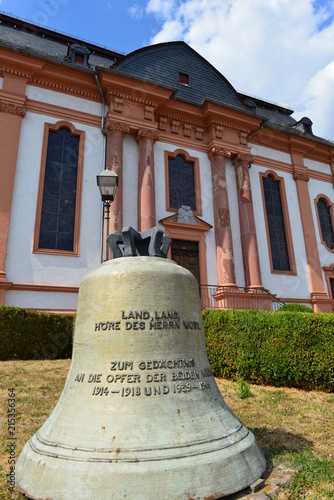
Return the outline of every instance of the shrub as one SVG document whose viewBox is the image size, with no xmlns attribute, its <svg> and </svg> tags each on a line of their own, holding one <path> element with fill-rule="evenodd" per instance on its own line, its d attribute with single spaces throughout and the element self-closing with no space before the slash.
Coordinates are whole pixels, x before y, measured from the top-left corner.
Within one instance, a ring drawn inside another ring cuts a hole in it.
<svg viewBox="0 0 334 500">
<path fill-rule="evenodd" d="M 305 305 L 299 304 L 284 304 L 282 307 L 277 310 L 277 312 L 296 312 L 313 313 L 313 310 L 309 307 Z"/>
<path fill-rule="evenodd" d="M 74 316 L 70 315 L 46 313 L 31 311 L 25 309 L 12 307 L 0 306 L 0 360 L 6 360 L 19 359 L 23 360 L 34 359 L 62 359 L 71 357 L 72 349 L 72 339 L 74 324 Z"/>
<path fill-rule="evenodd" d="M 207 344 L 208 356 L 214 375 L 234 380 L 241 378 L 251 383 L 293 387 L 305 389 L 316 389 L 330 392 L 334 390 L 334 314 L 309 314 L 285 312 L 279 314 L 261 311 L 229 311 L 203 311 L 203 318 Z"/>
<path fill-rule="evenodd" d="M 236 393 L 238 397 L 238 398 L 243 399 L 247 398 L 251 396 L 251 388 L 249 383 L 244 380 L 244 379 L 241 378 L 237 380 L 237 384 Z"/>
</svg>

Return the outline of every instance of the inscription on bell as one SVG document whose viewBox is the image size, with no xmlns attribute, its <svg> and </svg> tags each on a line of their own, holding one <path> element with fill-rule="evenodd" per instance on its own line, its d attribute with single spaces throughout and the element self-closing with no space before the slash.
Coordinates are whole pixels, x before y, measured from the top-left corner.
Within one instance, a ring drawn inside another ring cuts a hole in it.
<svg viewBox="0 0 334 500">
<path fill-rule="evenodd" d="M 120 319 L 105 321 L 99 321 L 95 322 L 94 331 L 99 331 L 103 332 L 112 331 L 130 331 L 137 332 L 145 330 L 179 330 L 181 327 L 181 320 L 179 312 L 176 310 L 159 311 L 139 310 L 122 310 Z M 199 321 L 183 320 L 183 325 L 185 329 L 200 329 Z"/>
<path fill-rule="evenodd" d="M 150 314 L 149 311 L 130 311 L 126 313 L 125 311 L 122 311 L 122 319 L 148 319 L 150 318 Z"/>
<path fill-rule="evenodd" d="M 111 374 L 93 373 L 89 373 L 87 378 L 85 373 L 77 374 L 75 378 L 75 382 L 84 382 L 85 378 L 88 384 L 101 384 L 100 388 L 95 385 L 92 393 L 93 396 L 107 396 L 118 393 L 121 397 L 136 396 L 165 395 L 170 393 L 179 394 L 190 392 L 194 389 L 204 390 L 205 389 L 210 389 L 210 384 L 202 379 L 213 375 L 210 368 L 192 369 L 196 364 L 194 358 L 176 358 L 178 359 L 160 360 L 153 360 L 136 362 L 127 360 L 116 360 L 110 362 L 110 368 Z M 130 389 L 135 385 L 137 389 Z M 160 384 L 163 383 L 163 386 L 153 384 Z M 150 385 L 153 389 L 148 388 Z M 130 385 L 131 387 L 124 387 Z M 113 386 L 112 390 L 109 388 Z"/>
<path fill-rule="evenodd" d="M 179 319 L 179 314 L 178 312 L 174 310 L 170 311 L 155 311 L 151 313 L 147 310 L 133 311 L 131 310 L 127 312 L 123 310 L 122 311 L 122 319 L 144 319 L 146 320 L 151 318 L 152 319 L 161 319 L 165 320 L 172 319 Z"/>
</svg>

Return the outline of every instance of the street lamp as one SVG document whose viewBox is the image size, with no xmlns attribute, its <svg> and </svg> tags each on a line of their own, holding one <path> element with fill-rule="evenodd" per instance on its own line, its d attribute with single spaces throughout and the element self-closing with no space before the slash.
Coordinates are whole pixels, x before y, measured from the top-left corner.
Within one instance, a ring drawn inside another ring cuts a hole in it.
<svg viewBox="0 0 334 500">
<path fill-rule="evenodd" d="M 107 169 L 100 172 L 97 176 L 97 185 L 99 188 L 104 210 L 104 231 L 105 241 L 109 234 L 110 207 L 110 205 L 114 199 L 118 185 L 118 178 L 117 174 L 113 171 Z M 105 242 L 105 256 L 104 260 L 108 260 L 108 248 Z"/>
<path fill-rule="evenodd" d="M 97 176 L 97 184 L 99 188 L 102 201 L 111 203 L 114 199 L 118 185 L 118 175 L 114 171 L 106 169 L 100 172 Z"/>
</svg>

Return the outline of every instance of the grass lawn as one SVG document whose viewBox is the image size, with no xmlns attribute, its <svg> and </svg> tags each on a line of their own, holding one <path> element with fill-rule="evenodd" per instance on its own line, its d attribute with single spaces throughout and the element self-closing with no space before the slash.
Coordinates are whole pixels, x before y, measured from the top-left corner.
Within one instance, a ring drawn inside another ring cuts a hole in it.
<svg viewBox="0 0 334 500">
<path fill-rule="evenodd" d="M 278 500 L 293 500 L 306 498 L 310 500 L 334 499 L 334 442 L 334 395 L 318 392 L 308 392 L 292 389 L 242 385 L 221 379 L 217 379 L 218 385 L 227 404 L 247 427 L 254 433 L 260 445 L 264 450 L 268 461 L 274 465 L 283 464 L 286 469 L 292 471 L 292 479 L 289 487 L 278 494 Z M 28 439 L 32 436 L 48 417 L 58 400 L 64 384 L 70 364 L 70 360 L 58 360 L 56 361 L 16 361 L 0 362 L 0 403 L 1 426 L 0 443 L 0 500 L 25 499 L 22 494 L 9 492 L 7 484 L 7 475 L 10 469 L 8 462 L 10 451 L 8 447 L 9 438 L 7 424 L 8 388 L 15 388 L 16 431 L 16 457 Z"/>
</svg>

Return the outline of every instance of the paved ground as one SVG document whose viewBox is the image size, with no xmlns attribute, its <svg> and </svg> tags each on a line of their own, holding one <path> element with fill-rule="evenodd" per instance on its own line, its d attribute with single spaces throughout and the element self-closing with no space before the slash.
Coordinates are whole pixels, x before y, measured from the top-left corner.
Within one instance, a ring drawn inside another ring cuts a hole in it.
<svg viewBox="0 0 334 500">
<path fill-rule="evenodd" d="M 263 478 L 261 478 L 248 488 L 232 495 L 223 498 L 220 500 L 265 500 L 276 497 L 280 489 L 289 485 L 291 477 L 291 473 L 285 468 L 283 464 L 281 464 L 274 468 L 268 466 L 267 471 L 263 474 Z"/>
</svg>

